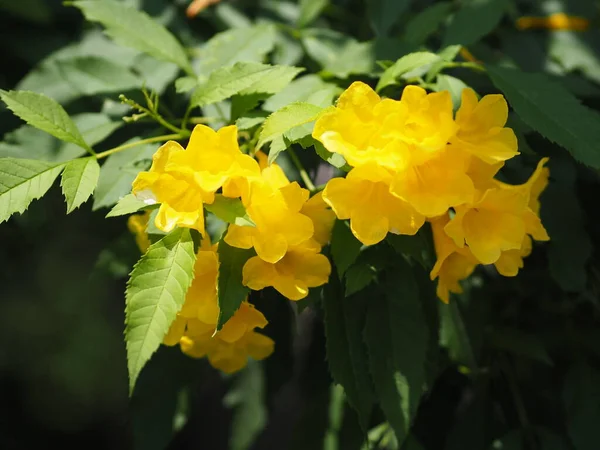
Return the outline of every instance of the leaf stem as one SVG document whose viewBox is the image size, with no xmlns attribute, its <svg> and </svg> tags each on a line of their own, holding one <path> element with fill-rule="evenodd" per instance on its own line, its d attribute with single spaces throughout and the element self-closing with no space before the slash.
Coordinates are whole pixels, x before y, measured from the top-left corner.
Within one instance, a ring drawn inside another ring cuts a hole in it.
<svg viewBox="0 0 600 450">
<path fill-rule="evenodd" d="M 301 162 L 292 148 L 290 148 L 286 151 L 288 152 L 293 163 L 296 167 L 306 187 L 312 192 L 316 190 L 315 186 L 309 176 L 307 172 L 303 166 Z"/>
<path fill-rule="evenodd" d="M 486 72 L 486 71 L 485 67 L 481 64 L 473 62 L 467 61 L 469 62 L 449 62 L 444 65 L 444 68 L 466 68 L 471 69 L 475 71 L 482 72 Z"/>
<path fill-rule="evenodd" d="M 100 159 L 127 149 L 146 144 L 157 142 L 165 142 L 163 141 L 182 139 L 184 136 L 180 133 L 175 134 L 163 135 L 145 139 L 130 143 L 115 147 L 95 155 L 97 159 Z"/>
</svg>

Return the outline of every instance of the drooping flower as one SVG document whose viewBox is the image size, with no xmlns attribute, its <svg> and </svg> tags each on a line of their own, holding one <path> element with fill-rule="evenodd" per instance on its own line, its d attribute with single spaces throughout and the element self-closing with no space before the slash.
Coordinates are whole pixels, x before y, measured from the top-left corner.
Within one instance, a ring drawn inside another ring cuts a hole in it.
<svg viewBox="0 0 600 450">
<path fill-rule="evenodd" d="M 308 199 L 309 193 L 306 189 L 301 188 L 296 182 L 290 183 L 279 166 L 273 164 L 262 171 L 261 178 L 252 181 L 249 195 L 243 200 L 248 215 L 256 225 L 255 227 L 245 227 L 230 225 L 225 240 L 229 245 L 240 248 L 254 248 L 261 259 L 274 264 L 281 259 L 290 247 L 299 245 L 311 238 L 314 233 L 313 221 L 308 217 L 300 212 L 303 206 Z"/>
<path fill-rule="evenodd" d="M 519 270 L 524 267 L 524 263 L 523 259 L 531 254 L 532 248 L 532 238 L 528 234 L 524 238 L 521 249 L 509 250 L 502 252 L 498 260 L 494 264 L 497 270 L 502 276 L 509 277 L 513 277 L 517 275 Z"/>
<path fill-rule="evenodd" d="M 504 127 L 508 118 L 508 106 L 503 96 L 498 94 L 486 95 L 479 102 L 473 89 L 467 88 L 462 91 L 461 105 L 456 114 L 456 122 L 458 129 L 456 133 L 450 140 L 453 149 L 467 152 L 489 164 L 494 164 L 505 161 L 519 154 L 517 139 L 512 129 Z"/>
<path fill-rule="evenodd" d="M 290 248 L 282 259 L 274 264 L 269 263 L 256 256 L 249 259 L 243 267 L 243 284 L 254 290 L 259 290 L 269 286 L 273 287 L 290 300 L 300 300 L 308 295 L 309 288 L 320 286 L 328 282 L 331 271 L 331 266 L 328 258 L 319 253 L 320 245 L 315 241 L 311 240 L 298 246 Z"/>
<path fill-rule="evenodd" d="M 366 245 L 373 245 L 383 240 L 388 232 L 399 234 L 414 235 L 424 223 L 424 217 L 420 214 L 408 203 L 390 194 L 390 183 L 392 179 L 392 175 L 387 169 L 372 163 L 352 169 L 346 178 L 334 178 L 329 181 L 323 193 L 323 198 L 331 207 L 339 219 L 350 219 L 350 227 L 356 238 Z"/>
<path fill-rule="evenodd" d="M 332 230 L 336 216 L 334 212 L 330 209 L 328 204 L 323 199 L 322 190 L 310 198 L 303 206 L 300 212 L 308 217 L 313 221 L 314 229 L 314 234 L 313 238 L 322 246 L 326 245 L 330 241 Z"/>
<path fill-rule="evenodd" d="M 137 214 L 131 215 L 128 219 L 127 225 L 130 232 L 134 234 L 137 246 L 143 254 L 146 252 L 151 244 L 147 231 L 146 231 L 150 215 L 150 211 L 147 211 L 142 214 Z"/>
<path fill-rule="evenodd" d="M 451 238 L 445 233 L 444 228 L 450 217 L 446 214 L 431 221 L 432 230 L 437 260 L 430 274 L 432 280 L 438 278 L 436 294 L 443 302 L 448 303 L 449 301 L 450 292 L 455 293 L 462 293 L 463 290 L 459 282 L 467 278 L 471 275 L 478 263 L 477 260 L 466 247 L 458 248 Z"/>
</svg>

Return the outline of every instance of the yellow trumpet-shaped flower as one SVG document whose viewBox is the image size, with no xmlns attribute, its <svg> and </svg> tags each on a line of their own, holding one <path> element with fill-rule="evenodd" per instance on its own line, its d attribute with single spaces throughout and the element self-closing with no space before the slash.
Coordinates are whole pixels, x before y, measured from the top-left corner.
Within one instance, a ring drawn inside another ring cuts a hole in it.
<svg viewBox="0 0 600 450">
<path fill-rule="evenodd" d="M 532 29 L 568 30 L 579 31 L 586 31 L 589 27 L 590 21 L 586 18 L 574 16 L 570 16 L 564 13 L 554 13 L 547 17 L 538 17 L 526 16 L 519 18 L 516 22 L 516 27 L 521 30 Z"/>
<path fill-rule="evenodd" d="M 531 254 L 532 248 L 532 238 L 527 234 L 524 238 L 521 248 L 517 250 L 510 250 L 502 252 L 498 260 L 494 264 L 498 272 L 505 277 L 512 277 L 517 275 L 519 270 L 524 267 L 524 263 L 523 259 Z"/>
<path fill-rule="evenodd" d="M 322 246 L 326 245 L 330 240 L 333 226 L 336 218 L 335 213 L 331 210 L 329 206 L 323 199 L 322 191 L 316 194 L 307 201 L 303 206 L 301 210 L 301 213 L 309 217 L 313 222 L 314 228 L 314 234 L 313 238 Z"/>
<path fill-rule="evenodd" d="M 328 281 L 331 271 L 331 266 L 328 258 L 319 253 L 320 245 L 312 240 L 299 246 L 290 248 L 283 258 L 274 264 L 268 263 L 257 257 L 250 258 L 243 267 L 243 284 L 254 290 L 259 290 L 269 286 L 273 287 L 290 300 L 299 300 L 307 296 L 309 288 L 323 285 Z"/>
<path fill-rule="evenodd" d="M 146 231 L 150 216 L 150 212 L 148 210 L 142 214 L 135 214 L 129 217 L 127 224 L 129 231 L 134 234 L 137 245 L 141 252 L 145 253 L 151 244 L 147 231 Z"/>
<path fill-rule="evenodd" d="M 444 228 L 450 219 L 447 214 L 431 221 L 432 230 L 437 260 L 430 274 L 431 280 L 438 279 L 436 294 L 443 302 L 448 303 L 449 301 L 450 292 L 455 293 L 462 293 L 463 291 L 459 282 L 469 277 L 479 262 L 477 260 L 466 247 L 461 248 L 457 247 L 453 240 L 447 236 Z"/>
<path fill-rule="evenodd" d="M 452 147 L 469 153 L 489 164 L 494 164 L 505 161 L 518 154 L 517 147 L 517 139 L 512 129 L 504 127 L 508 118 L 508 106 L 503 96 L 498 94 L 484 96 L 479 102 L 474 91 L 467 88 L 462 91 L 462 98 L 461 105 L 456 115 L 457 133 L 451 140 Z"/>
<path fill-rule="evenodd" d="M 426 217 L 435 217 L 445 213 L 451 207 L 472 201 L 475 192 L 473 182 L 467 173 L 469 159 L 459 152 L 454 152 L 450 145 L 435 158 L 417 166 L 412 166 L 403 171 L 397 172 L 391 184 L 390 189 L 391 194 L 408 203 L 420 214 Z"/>
<path fill-rule="evenodd" d="M 312 237 L 314 233 L 313 221 L 308 217 L 300 212 L 309 197 L 309 192 L 299 186 L 296 182 L 290 183 L 279 166 L 273 164 L 263 170 L 260 179 L 252 181 L 249 195 L 244 201 L 248 215 L 256 225 L 255 227 L 242 227 L 230 224 L 225 240 L 229 245 L 240 248 L 254 248 L 261 259 L 270 263 L 275 263 L 281 259 L 290 247 L 299 245 Z"/>
<path fill-rule="evenodd" d="M 372 163 L 367 165 L 357 167 L 350 171 L 346 178 L 334 178 L 329 181 L 323 193 L 323 198 L 331 207 L 339 219 L 350 219 L 350 226 L 353 233 L 359 241 L 366 245 L 373 245 L 383 240 L 388 232 L 399 234 L 414 235 L 424 223 L 424 217 L 420 214 L 408 203 L 390 194 L 390 184 L 393 175 L 386 169 Z"/>
<path fill-rule="evenodd" d="M 408 118 L 408 108 L 401 102 L 389 99 L 381 99 L 374 90 L 363 82 L 355 82 L 339 97 L 336 106 L 324 111 L 316 122 L 313 132 L 313 137 L 318 140 L 331 152 L 342 154 L 350 166 L 357 167 L 369 163 L 375 163 L 392 170 L 407 166 L 410 158 L 407 145 L 400 139 L 400 129 Z"/>
<path fill-rule="evenodd" d="M 445 231 L 454 241 L 457 246 L 462 248 L 466 243 L 474 256 L 483 264 L 491 264 L 496 262 L 504 251 L 521 249 L 524 239 L 527 234 L 540 241 L 549 240 L 547 233 L 535 211 L 531 209 L 530 204 L 535 207 L 538 203 L 539 194 L 545 185 L 544 179 L 548 173 L 543 166 L 546 160 L 542 160 L 529 181 L 522 185 L 513 186 L 498 182 L 496 187 L 477 192 L 476 200 L 471 204 L 456 206 L 456 215 L 445 227 Z"/>
</svg>

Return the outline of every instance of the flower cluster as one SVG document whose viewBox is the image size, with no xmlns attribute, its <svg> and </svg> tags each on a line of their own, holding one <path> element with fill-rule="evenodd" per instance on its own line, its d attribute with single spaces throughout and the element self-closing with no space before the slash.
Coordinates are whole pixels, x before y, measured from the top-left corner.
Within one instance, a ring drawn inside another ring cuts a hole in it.
<svg viewBox="0 0 600 450">
<path fill-rule="evenodd" d="M 237 140 L 237 127 L 229 126 L 216 131 L 199 124 L 194 129 L 186 150 L 174 141 L 167 142 L 154 155 L 151 169 L 139 174 L 133 184 L 133 193 L 148 204 L 160 203 L 154 225 L 166 233 L 177 227 L 186 227 L 198 230 L 202 236 L 202 246 L 197 255 L 194 281 L 187 294 L 186 301 L 165 339 L 167 346 L 179 343 L 183 352 L 194 357 L 207 356 L 213 366 L 227 372 L 233 372 L 244 366 L 247 358 L 263 359 L 273 351 L 273 341 L 255 332 L 254 328 L 263 328 L 267 322 L 263 315 L 246 301 L 221 330 L 215 333 L 219 309 L 217 301 L 218 256 L 204 227 L 204 205 L 213 203 L 218 192 L 225 197 L 240 199 L 253 226 L 230 225 L 224 239 L 230 246 L 255 250 L 256 256 L 250 258 L 243 267 L 243 284 L 256 291 L 271 286 L 292 301 L 307 297 L 309 288 L 326 284 L 331 272 L 329 260 L 319 251 L 329 241 L 335 217 L 319 193 L 309 199 L 309 191 L 288 180 L 281 168 L 275 164 L 267 165 L 266 156 L 259 152 L 256 159 L 241 152 Z M 150 242 L 141 232 L 145 231 L 144 216 L 133 216 L 128 227 L 137 234 L 138 243 L 143 250 Z"/>
<path fill-rule="evenodd" d="M 383 240 L 388 233 L 414 235 L 426 221 L 431 221 L 438 260 L 430 275 L 432 279 L 439 278 L 437 292 L 441 300 L 448 302 L 450 292 L 461 292 L 459 281 L 469 276 L 477 264 L 495 264 L 502 276 L 514 276 L 522 265 L 522 258 L 531 252 L 531 240 L 549 240 L 539 218 L 539 195 L 547 184 L 549 172 L 543 159 L 529 181 L 522 185 L 514 186 L 503 183 L 494 178 L 505 161 L 517 155 L 517 140 L 513 131 L 505 126 L 509 108 L 501 95 L 487 95 L 479 101 L 473 89 L 463 89 L 461 105 L 455 116 L 449 91 L 428 93 L 420 87 L 406 86 L 400 100 L 382 99 L 366 84 L 356 81 L 341 95 L 336 106 L 324 112 L 316 122 L 313 134 L 329 151 L 341 154 L 352 168 L 346 177 L 329 180 L 322 197 L 340 219 L 349 219 L 352 232 L 364 245 L 373 245 Z"/>
</svg>

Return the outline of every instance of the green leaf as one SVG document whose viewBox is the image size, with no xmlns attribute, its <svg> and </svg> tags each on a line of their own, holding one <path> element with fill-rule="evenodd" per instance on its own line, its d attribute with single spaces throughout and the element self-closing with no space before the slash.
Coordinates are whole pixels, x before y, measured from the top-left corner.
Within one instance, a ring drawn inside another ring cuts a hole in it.
<svg viewBox="0 0 600 450">
<path fill-rule="evenodd" d="M 337 270 L 339 278 L 342 279 L 345 272 L 356 260 L 362 247 L 362 243 L 353 235 L 347 222 L 346 221 L 336 220 L 333 228 L 331 242 L 331 250 L 332 258 Z"/>
<path fill-rule="evenodd" d="M 422 67 L 427 66 L 423 73 L 427 72 L 428 66 L 440 60 L 439 56 L 433 53 L 427 52 L 415 52 L 404 56 L 397 61 L 390 67 L 383 72 L 375 90 L 379 91 L 388 86 L 395 84 L 396 80 L 404 75 Z"/>
<path fill-rule="evenodd" d="M 246 450 L 250 448 L 267 423 L 268 411 L 265 404 L 265 378 L 262 366 L 257 361 L 249 361 L 248 365 L 237 377 L 231 389 L 224 398 L 224 404 L 230 408 L 234 408 L 229 441 L 229 450 Z"/>
<path fill-rule="evenodd" d="M 41 198 L 50 188 L 64 167 L 64 163 L 51 163 L 34 160 L 11 158 L 0 158 L 0 223 L 6 221 L 12 214 L 24 212 L 33 200 Z"/>
<path fill-rule="evenodd" d="M 419 45 L 426 41 L 428 37 L 435 33 L 440 26 L 449 15 L 452 9 L 452 4 L 449 2 L 445 2 L 436 2 L 418 14 L 407 23 L 404 33 L 405 39 Z"/>
<path fill-rule="evenodd" d="M 187 291 L 193 280 L 195 259 L 194 244 L 189 229 L 177 228 L 156 243 L 152 244 L 148 250 L 135 265 L 127 284 L 126 295 L 126 324 L 125 337 L 127 349 L 130 394 L 132 393 L 137 379 L 143 367 L 160 345 L 176 315 L 183 305 Z"/>
<path fill-rule="evenodd" d="M 584 33 L 568 30 L 553 30 L 553 32 L 548 34 L 550 56 L 561 64 L 567 71 L 571 72 L 579 70 L 588 78 L 600 84 L 600 62 L 598 42 L 600 42 L 600 33 L 596 30 L 590 30 Z"/>
<path fill-rule="evenodd" d="M 255 63 L 245 63 L 239 62 L 231 67 L 226 67 L 215 70 L 210 76 L 207 81 L 200 85 L 192 95 L 191 106 L 202 106 L 218 102 L 237 94 L 245 95 L 263 93 L 261 94 L 275 93 L 284 88 L 303 69 L 289 66 L 277 66 Z"/>
<path fill-rule="evenodd" d="M 367 11 L 369 20 L 372 27 L 376 34 L 381 36 L 385 36 L 389 35 L 392 28 L 397 22 L 406 9 L 410 6 L 411 0 L 369 0 L 367 4 Z"/>
<path fill-rule="evenodd" d="M 80 9 L 89 21 L 101 23 L 105 28 L 108 35 L 121 44 L 149 54 L 159 60 L 174 63 L 190 75 L 194 74 L 185 50 L 177 40 L 167 29 L 145 13 L 130 7 L 122 3 L 110 0 L 96 1 L 86 0 L 69 3 Z"/>
<path fill-rule="evenodd" d="M 300 28 L 305 27 L 317 19 L 322 12 L 329 4 L 331 0 L 300 0 L 300 14 L 297 23 Z"/>
<path fill-rule="evenodd" d="M 86 158 L 81 158 L 73 160 L 67 163 L 61 177 L 61 184 L 63 193 L 67 203 L 67 214 L 71 213 L 89 198 L 92 194 L 97 185 L 100 171 L 100 167 L 95 157 L 90 157 Z"/>
<path fill-rule="evenodd" d="M 203 76 L 207 76 L 212 72 L 223 67 L 230 66 L 238 62 L 254 62 L 259 63 L 263 61 L 266 55 L 273 50 L 277 36 L 275 27 L 271 24 L 267 23 L 262 23 L 249 27 L 235 28 L 216 34 L 198 50 L 199 61 L 196 66 L 197 72 Z"/>
<path fill-rule="evenodd" d="M 507 351 L 515 355 L 526 357 L 543 363 L 552 366 L 553 363 L 540 337 L 532 334 L 528 334 L 516 329 L 508 328 L 501 328 L 499 327 L 492 330 L 490 337 L 491 346 L 498 349 Z"/>
<path fill-rule="evenodd" d="M 334 98 L 343 91 L 337 85 L 323 81 L 318 75 L 311 74 L 296 79 L 279 92 L 266 100 L 262 106 L 265 111 L 274 112 L 294 102 L 303 102 L 322 107 L 331 106 Z"/>
<path fill-rule="evenodd" d="M 580 104 L 578 100 L 560 85 L 550 80 L 542 74 L 533 74 L 525 73 L 515 69 L 503 68 L 496 66 L 486 66 L 494 85 L 503 92 L 510 104 L 523 121 L 549 140 L 558 144 L 567 149 L 575 159 L 596 169 L 600 168 L 600 149 L 597 144 L 600 140 L 600 115 Z"/>
<path fill-rule="evenodd" d="M 10 110 L 16 115 L 32 126 L 44 131 L 61 140 L 73 143 L 85 149 L 89 149 L 80 132 L 76 126 L 61 105 L 52 99 L 41 94 L 27 91 L 4 91 L 0 90 L 0 96 Z"/>
<path fill-rule="evenodd" d="M 372 283 L 376 278 L 376 272 L 372 266 L 364 262 L 357 262 L 349 267 L 345 275 L 345 296 L 348 297 L 362 290 Z"/>
<path fill-rule="evenodd" d="M 224 240 L 220 240 L 218 248 L 219 261 L 218 296 L 219 314 L 217 326 L 217 331 L 221 329 L 226 322 L 230 319 L 239 308 L 241 304 L 246 298 L 250 290 L 242 284 L 242 269 L 247 260 L 255 254 L 254 249 L 242 249 L 230 246 Z"/>
<path fill-rule="evenodd" d="M 139 211 L 139 210 L 148 206 L 144 201 L 138 200 L 134 194 L 127 194 L 118 201 L 118 202 L 105 217 L 114 217 L 126 215 Z"/>
<path fill-rule="evenodd" d="M 175 80 L 175 86 L 176 92 L 180 94 L 188 92 L 196 88 L 199 82 L 199 77 L 185 76 L 179 78 Z"/>
<path fill-rule="evenodd" d="M 477 373 L 477 361 L 474 349 L 470 339 L 460 306 L 458 301 L 451 301 L 449 304 L 439 303 L 440 321 L 440 346 L 447 348 L 450 359 L 454 362 L 464 365 L 473 373 Z"/>
<path fill-rule="evenodd" d="M 377 397 L 387 420 L 394 430 L 399 443 L 402 443 L 407 436 L 421 398 L 426 380 L 426 358 L 429 334 L 417 283 L 410 267 L 404 260 L 397 260 L 398 264 L 387 274 L 383 287 L 383 296 L 370 299 L 364 335 L 369 357 L 369 365 Z"/>
<path fill-rule="evenodd" d="M 152 155 L 157 151 L 157 146 L 152 144 L 147 144 L 110 155 L 101 167 L 98 185 L 94 194 L 94 199 L 93 210 L 114 205 L 123 197 L 131 192 L 132 183 L 140 171 L 145 170 L 150 166 Z M 134 142 L 138 138 L 126 142 Z"/>
<path fill-rule="evenodd" d="M 141 86 L 141 80 L 128 69 L 107 59 L 94 56 L 84 56 L 66 60 L 61 60 L 57 62 L 60 71 L 67 81 L 77 90 L 86 95 L 92 95 L 103 93 L 124 92 Z"/>
<path fill-rule="evenodd" d="M 351 168 L 347 163 L 342 155 L 335 153 L 330 152 L 319 142 L 315 140 L 314 147 L 317 155 L 330 164 L 335 167 L 346 172 L 349 172 Z"/>
<path fill-rule="evenodd" d="M 464 46 L 472 45 L 491 32 L 495 29 L 506 12 L 507 8 L 507 0 L 472 0 L 464 5 L 454 16 L 451 23 L 447 29 L 443 39 L 443 47 L 454 44 L 458 44 Z"/>
<path fill-rule="evenodd" d="M 573 364 L 567 374 L 563 391 L 563 398 L 565 406 L 568 432 L 576 450 L 593 450 L 597 448 L 597 428 L 600 421 L 600 371 L 582 362 Z"/>
<path fill-rule="evenodd" d="M 257 148 L 261 148 L 265 143 L 269 142 L 295 127 L 315 120 L 320 113 L 322 112 L 323 108 L 308 103 L 296 102 L 286 106 L 270 115 L 265 121 L 261 130 Z"/>
<path fill-rule="evenodd" d="M 324 320 L 325 324 L 327 358 L 332 376 L 335 382 L 344 388 L 349 402 L 358 414 L 360 423 L 363 430 L 368 429 L 369 419 L 373 404 L 372 382 L 369 375 L 366 348 L 362 339 L 362 333 L 368 300 L 368 296 L 356 295 L 348 298 L 344 298 L 339 282 L 334 279 L 324 287 L 323 306 L 325 314 Z"/>
<path fill-rule="evenodd" d="M 240 226 L 256 226 L 252 220 L 248 215 L 244 206 L 239 198 L 229 198 L 219 194 L 215 194 L 215 198 L 213 204 L 205 204 L 204 206 L 206 210 L 216 215 L 220 219 L 226 222 Z"/>
<path fill-rule="evenodd" d="M 461 101 L 462 91 L 468 87 L 463 81 L 457 78 L 448 75 L 442 74 L 438 74 L 435 87 L 435 91 L 438 92 L 446 90 L 450 92 L 452 98 L 453 106 L 455 111 L 460 107 Z"/>
</svg>

